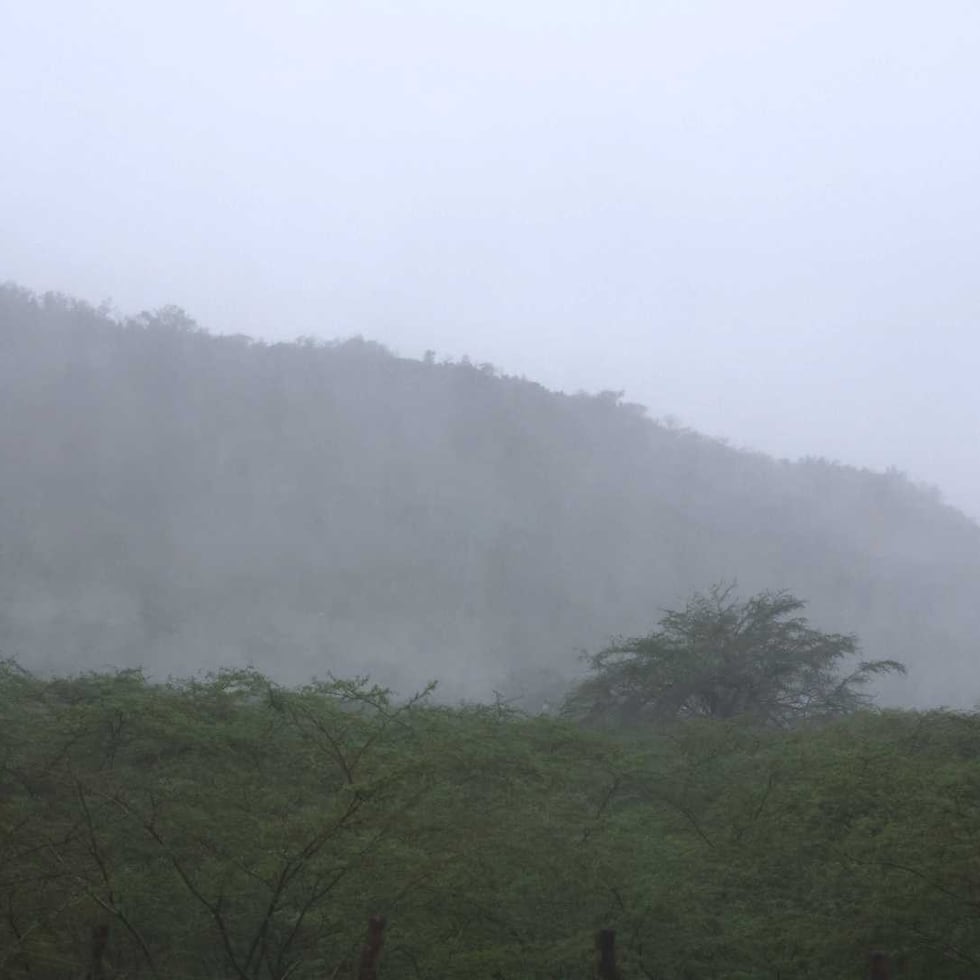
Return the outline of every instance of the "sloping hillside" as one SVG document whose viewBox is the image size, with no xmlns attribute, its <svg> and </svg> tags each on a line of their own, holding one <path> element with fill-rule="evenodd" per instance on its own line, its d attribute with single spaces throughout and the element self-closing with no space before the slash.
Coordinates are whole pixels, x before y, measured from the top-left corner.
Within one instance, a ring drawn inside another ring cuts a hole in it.
<svg viewBox="0 0 980 980">
<path fill-rule="evenodd" d="M 207 334 L 174 309 L 122 322 L 80 303 L 5 286 L 0 297 L 0 649 L 32 666 L 142 664 L 159 674 L 244 661 L 292 681 L 315 673 L 360 671 L 404 687 L 438 676 L 452 692 L 522 691 L 542 698 L 578 666 L 576 652 L 603 643 L 610 634 L 643 632 L 692 589 L 735 578 L 744 591 L 785 587 L 808 599 L 816 626 L 858 632 L 868 655 L 904 659 L 911 675 L 883 692 L 889 700 L 965 705 L 980 699 L 980 526 L 897 474 L 878 474 L 819 461 L 781 462 L 656 423 L 612 395 L 564 395 L 472 365 L 400 360 L 371 342 L 266 344 Z"/>
</svg>

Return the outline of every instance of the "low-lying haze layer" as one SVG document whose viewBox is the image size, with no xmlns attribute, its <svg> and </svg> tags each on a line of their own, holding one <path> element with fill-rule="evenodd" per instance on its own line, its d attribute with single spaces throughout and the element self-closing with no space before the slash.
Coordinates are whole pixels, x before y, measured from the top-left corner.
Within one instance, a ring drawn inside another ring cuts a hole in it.
<svg viewBox="0 0 980 980">
<path fill-rule="evenodd" d="M 603 645 L 612 634 L 643 634 L 692 590 L 736 578 L 743 593 L 785 588 L 810 601 L 808 612 L 818 628 L 859 634 L 867 657 L 905 660 L 910 676 L 882 688 L 886 701 L 969 705 L 980 698 L 975 666 L 980 624 L 980 526 L 895 472 L 877 473 L 814 460 L 794 464 L 739 451 L 692 432 L 658 424 L 614 394 L 570 396 L 472 364 L 399 359 L 372 342 L 266 344 L 209 335 L 174 309 L 121 322 L 89 307 L 8 287 L 0 290 L 0 649 L 32 666 L 144 665 L 156 675 L 247 662 L 289 681 L 327 673 L 365 673 L 408 691 L 436 677 L 448 695 L 519 694 L 533 710 L 553 701 L 581 666 L 576 653 Z"/>
</svg>

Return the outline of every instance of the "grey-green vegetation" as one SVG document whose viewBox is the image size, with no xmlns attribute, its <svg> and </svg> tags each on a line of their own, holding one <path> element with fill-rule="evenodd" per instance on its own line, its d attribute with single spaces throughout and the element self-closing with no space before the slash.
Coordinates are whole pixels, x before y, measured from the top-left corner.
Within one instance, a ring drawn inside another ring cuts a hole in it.
<svg viewBox="0 0 980 980">
<path fill-rule="evenodd" d="M 743 596 L 783 587 L 808 601 L 807 615 L 821 631 L 859 634 L 867 659 L 896 659 L 908 665 L 908 678 L 884 677 L 876 688 L 887 704 L 971 706 L 980 694 L 975 667 L 980 620 L 980 526 L 896 473 L 873 473 L 814 459 L 792 463 L 742 451 L 650 419 L 614 394 L 566 396 L 479 365 L 401 360 L 370 342 L 268 344 L 206 333 L 172 308 L 123 320 L 69 299 L 0 288 L 0 650 L 34 670 L 142 666 L 155 676 L 250 664 L 282 681 L 300 682 L 313 675 L 375 673 L 398 690 L 412 691 L 436 676 L 446 697 L 522 696 L 531 710 L 558 703 L 567 681 L 581 672 L 580 652 L 601 649 L 613 635 L 643 636 L 661 616 L 707 583 L 737 580 Z"/>
</svg>

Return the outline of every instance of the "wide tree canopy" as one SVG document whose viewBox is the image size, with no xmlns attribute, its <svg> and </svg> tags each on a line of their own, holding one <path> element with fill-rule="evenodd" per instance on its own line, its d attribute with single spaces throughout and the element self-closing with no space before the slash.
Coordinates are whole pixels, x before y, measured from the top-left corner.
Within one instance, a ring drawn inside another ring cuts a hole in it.
<svg viewBox="0 0 980 980">
<path fill-rule="evenodd" d="M 893 671 L 905 672 L 903 665 L 893 660 L 859 661 L 856 636 L 815 631 L 800 613 L 806 603 L 785 591 L 767 591 L 741 601 L 732 586 L 717 586 L 705 593 L 694 594 L 683 610 L 665 612 L 657 630 L 646 636 L 622 640 L 589 657 L 592 675 L 574 690 L 564 705 L 567 714 L 587 720 L 627 723 L 693 717 L 728 718 L 749 717 L 767 725 L 781 727 L 844 715 L 871 704 L 871 696 L 862 688 L 873 675 Z M 841 670 L 850 661 L 851 670 Z"/>
</svg>

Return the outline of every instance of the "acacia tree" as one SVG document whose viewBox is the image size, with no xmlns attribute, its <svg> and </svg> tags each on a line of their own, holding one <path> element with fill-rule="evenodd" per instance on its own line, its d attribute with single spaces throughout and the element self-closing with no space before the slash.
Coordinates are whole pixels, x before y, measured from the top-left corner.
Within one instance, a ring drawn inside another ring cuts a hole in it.
<svg viewBox="0 0 980 980">
<path fill-rule="evenodd" d="M 893 660 L 860 661 L 845 674 L 841 666 L 858 655 L 857 637 L 814 630 L 800 614 L 806 603 L 785 591 L 765 591 L 741 602 L 732 586 L 715 586 L 706 593 L 696 593 L 682 610 L 665 612 L 656 631 L 642 637 L 621 640 L 588 658 L 593 675 L 575 688 L 563 706 L 566 714 L 586 720 L 625 723 L 695 717 L 725 718 L 750 717 L 768 726 L 781 727 L 843 715 L 871 705 L 872 697 L 862 688 L 876 674 L 906 671 L 903 665 Z"/>
</svg>

